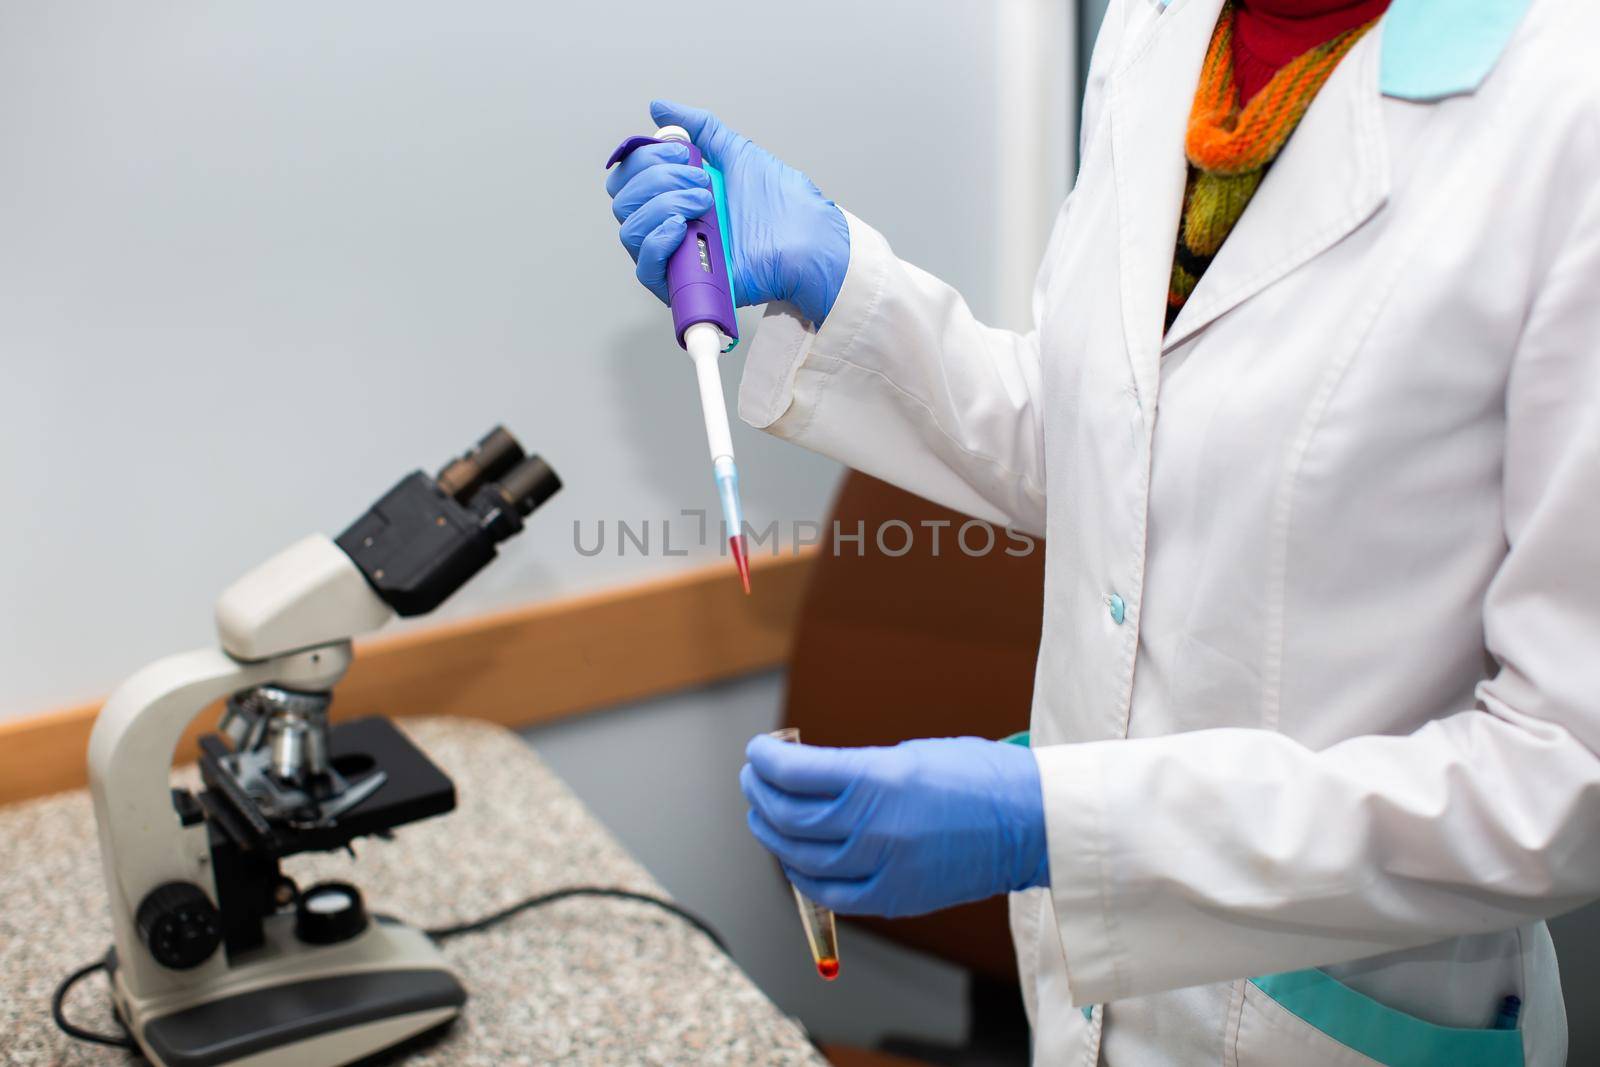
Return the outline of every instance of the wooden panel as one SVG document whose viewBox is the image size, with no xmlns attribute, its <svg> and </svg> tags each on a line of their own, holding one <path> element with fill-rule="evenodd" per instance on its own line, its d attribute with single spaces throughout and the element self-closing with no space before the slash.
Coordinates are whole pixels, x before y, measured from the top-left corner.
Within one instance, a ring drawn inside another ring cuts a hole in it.
<svg viewBox="0 0 1600 1067">
<path fill-rule="evenodd" d="M 334 716 L 446 714 L 484 718 L 514 727 L 533 724 L 784 664 L 814 552 L 751 560 L 753 596 L 744 596 L 727 562 L 650 582 L 361 641 L 349 676 L 335 689 Z M 85 752 L 99 702 L 0 722 L 0 804 L 82 785 L 86 782 Z M 215 726 L 216 708 L 198 716 L 176 754 L 179 761 L 193 760 L 195 737 Z"/>
</svg>

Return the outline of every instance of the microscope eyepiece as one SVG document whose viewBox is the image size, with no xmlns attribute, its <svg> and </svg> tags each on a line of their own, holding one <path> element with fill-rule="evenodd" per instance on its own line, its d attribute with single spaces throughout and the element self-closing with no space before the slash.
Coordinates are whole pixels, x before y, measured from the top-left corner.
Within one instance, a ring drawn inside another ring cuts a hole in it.
<svg viewBox="0 0 1600 1067">
<path fill-rule="evenodd" d="M 515 509 L 519 516 L 527 516 L 562 488 L 562 483 L 555 471 L 538 454 L 527 457 L 498 480 L 498 492 L 506 504 Z"/>
<path fill-rule="evenodd" d="M 499 478 L 525 458 L 525 454 L 517 439 L 502 425 L 494 428 L 480 440 L 474 448 L 446 465 L 434 479 L 445 494 L 465 503 L 481 485 Z"/>
</svg>

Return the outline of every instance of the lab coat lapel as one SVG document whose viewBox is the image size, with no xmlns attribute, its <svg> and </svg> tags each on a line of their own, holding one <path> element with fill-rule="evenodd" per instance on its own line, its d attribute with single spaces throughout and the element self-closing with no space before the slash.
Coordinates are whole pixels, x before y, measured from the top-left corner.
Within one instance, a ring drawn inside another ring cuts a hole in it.
<svg viewBox="0 0 1600 1067">
<path fill-rule="evenodd" d="M 1379 87 L 1380 23 L 1353 47 L 1323 86 L 1165 337 L 1164 350 L 1170 350 L 1211 322 L 1328 249 L 1367 220 L 1386 200 L 1389 189 L 1389 170 Z"/>
<path fill-rule="evenodd" d="M 1166 298 L 1186 178 L 1185 131 L 1201 67 L 1223 0 L 1175 0 L 1149 24 L 1143 41 L 1131 44 L 1131 58 L 1112 74 L 1109 91 L 1112 150 L 1118 212 L 1121 293 L 1124 336 L 1147 429 L 1153 425 Z"/>
</svg>

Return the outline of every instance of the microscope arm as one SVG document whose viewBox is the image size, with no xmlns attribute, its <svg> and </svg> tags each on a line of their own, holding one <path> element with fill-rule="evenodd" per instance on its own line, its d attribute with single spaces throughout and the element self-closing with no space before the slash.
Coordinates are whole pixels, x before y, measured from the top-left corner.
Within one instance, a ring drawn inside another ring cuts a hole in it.
<svg viewBox="0 0 1600 1067">
<path fill-rule="evenodd" d="M 156 967 L 139 945 L 134 920 L 140 904 L 148 892 L 167 882 L 193 882 L 215 898 L 204 822 L 180 828 L 165 768 L 171 767 L 178 742 L 191 721 L 208 706 L 243 688 L 270 682 L 310 689 L 327 689 L 346 671 L 351 658 L 350 643 L 345 641 L 272 660 L 245 664 L 216 649 L 202 649 L 161 659 L 136 673 L 112 694 L 98 718 L 90 741 L 89 776 L 120 958 L 148 980 L 137 983 L 147 992 L 172 983 L 173 972 Z"/>
</svg>

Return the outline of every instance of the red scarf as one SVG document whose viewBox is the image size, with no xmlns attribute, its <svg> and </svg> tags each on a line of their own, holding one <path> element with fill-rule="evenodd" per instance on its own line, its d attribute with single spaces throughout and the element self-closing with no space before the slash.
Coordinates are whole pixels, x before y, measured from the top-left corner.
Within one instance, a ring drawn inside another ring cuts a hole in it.
<svg viewBox="0 0 1600 1067">
<path fill-rule="evenodd" d="M 1390 0 L 1235 0 L 1236 18 L 1232 44 L 1235 83 L 1241 95 L 1241 103 L 1246 102 L 1265 86 L 1276 72 L 1297 56 L 1381 15 Z"/>
</svg>

